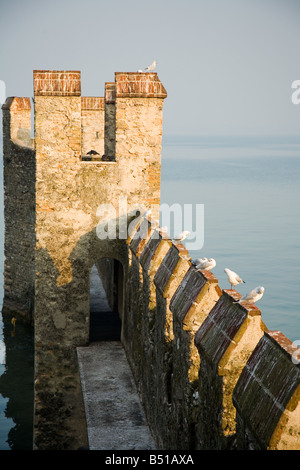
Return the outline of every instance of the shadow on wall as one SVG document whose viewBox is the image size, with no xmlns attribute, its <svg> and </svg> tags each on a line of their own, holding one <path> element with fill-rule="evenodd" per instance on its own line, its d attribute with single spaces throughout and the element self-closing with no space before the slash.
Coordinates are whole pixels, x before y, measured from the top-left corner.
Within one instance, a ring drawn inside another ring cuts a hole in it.
<svg viewBox="0 0 300 470">
<path fill-rule="evenodd" d="M 118 256 L 119 260 L 113 262 L 118 266 L 123 266 L 126 276 L 126 261 L 128 257 L 128 248 L 125 240 L 99 240 L 95 228 L 80 238 L 69 258 L 72 268 L 72 279 L 70 283 L 57 286 L 57 280 L 59 272 L 47 250 L 43 248 L 36 251 L 36 270 L 38 274 L 36 280 L 35 309 L 35 445 L 38 450 L 51 449 L 63 450 L 68 449 L 76 449 L 86 444 L 86 425 L 81 386 L 76 354 L 76 346 L 86 346 L 91 340 L 95 340 L 97 331 L 101 331 L 99 325 L 91 329 L 93 336 L 90 337 L 90 274 L 92 274 L 91 314 L 97 313 L 97 304 L 93 295 L 99 290 L 99 286 L 94 286 L 94 281 L 100 280 L 93 265 L 104 257 L 111 258 Z M 119 340 L 121 328 L 121 318 L 117 323 L 118 329 L 114 330 L 115 337 Z M 104 312 L 104 319 L 110 318 L 107 313 L 111 314 L 113 310 L 110 306 L 108 311 Z M 48 438 L 52 436 L 50 444 Z M 106 302 L 105 308 L 110 305 Z M 96 316 L 97 321 L 101 318 Z"/>
</svg>

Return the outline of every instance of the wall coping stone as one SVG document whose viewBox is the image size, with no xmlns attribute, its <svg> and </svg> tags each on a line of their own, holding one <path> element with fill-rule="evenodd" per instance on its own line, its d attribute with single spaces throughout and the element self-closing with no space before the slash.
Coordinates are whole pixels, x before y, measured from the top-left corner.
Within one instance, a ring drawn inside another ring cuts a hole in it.
<svg viewBox="0 0 300 470">
<path fill-rule="evenodd" d="M 214 368 L 218 368 L 219 363 L 229 347 L 233 342 L 236 335 L 248 316 L 261 315 L 261 311 L 253 304 L 247 303 L 241 304 L 233 302 L 242 296 L 238 293 L 231 290 L 222 290 L 223 294 L 216 303 L 205 320 L 197 332 L 195 338 L 195 343 L 200 352 L 200 356 L 206 357 L 206 358 Z"/>
<path fill-rule="evenodd" d="M 47 70 L 34 70 L 33 72 L 34 92 L 35 96 L 81 96 L 81 71 L 69 71 Z"/>
<path fill-rule="evenodd" d="M 175 316 L 182 322 L 190 309 L 195 302 L 198 296 L 204 287 L 207 282 L 212 283 L 218 283 L 217 279 L 212 273 L 208 272 L 201 272 L 196 270 L 194 266 L 191 265 L 189 269 L 186 273 L 183 279 L 175 292 L 170 302 L 170 309 Z"/>
<path fill-rule="evenodd" d="M 233 402 L 238 412 L 259 443 L 264 448 L 268 447 L 270 440 L 278 422 L 293 394 L 300 384 L 300 361 L 292 361 L 295 348 L 292 342 L 279 331 L 266 331 L 254 350 L 241 373 L 233 393 Z M 295 400 L 295 407 L 299 400 Z"/>
<path fill-rule="evenodd" d="M 158 77 L 157 73 L 153 73 L 125 72 L 115 72 L 116 94 L 116 98 L 123 98 L 127 97 L 134 98 L 161 98 L 163 99 L 167 97 L 167 93 L 164 87 Z"/>
<path fill-rule="evenodd" d="M 31 107 L 30 98 L 26 97 L 8 97 L 5 102 L 2 106 L 1 108 L 4 110 L 9 109 L 12 111 L 17 110 L 15 111 L 27 110 L 31 110 Z"/>
</svg>

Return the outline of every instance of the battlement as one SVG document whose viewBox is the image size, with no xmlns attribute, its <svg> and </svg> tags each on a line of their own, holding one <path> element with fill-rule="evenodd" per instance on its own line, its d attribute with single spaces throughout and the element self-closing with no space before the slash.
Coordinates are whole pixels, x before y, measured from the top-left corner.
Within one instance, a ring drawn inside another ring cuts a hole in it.
<svg viewBox="0 0 300 470">
<path fill-rule="evenodd" d="M 115 82 L 105 82 L 104 97 L 81 97 L 81 71 L 33 70 L 33 84 L 35 111 L 35 125 L 34 134 L 39 147 L 40 139 L 40 123 L 45 122 L 46 115 L 49 124 L 53 121 L 52 125 L 41 132 L 55 128 L 55 136 L 50 132 L 44 138 L 46 145 L 53 146 L 57 140 L 56 148 L 64 150 L 66 142 L 65 137 L 71 132 L 69 149 L 77 159 L 87 162 L 105 162 L 118 161 L 124 151 L 123 143 L 125 138 L 133 158 L 138 157 L 133 147 L 137 144 L 138 132 L 134 136 L 130 133 L 132 120 L 139 122 L 141 127 L 140 132 L 144 135 L 146 128 L 142 126 L 142 117 L 138 117 L 139 109 L 135 107 L 135 100 L 147 98 L 151 102 L 155 102 L 161 114 L 161 101 L 167 97 L 166 91 L 156 73 L 115 72 Z M 143 119 L 148 119 L 151 126 L 151 132 L 159 137 L 144 141 L 139 137 L 139 149 L 149 152 L 149 146 L 158 148 L 157 159 L 161 150 L 161 136 L 162 116 L 158 121 L 155 107 L 146 106 L 146 114 L 143 112 Z M 11 121 L 11 134 L 14 139 L 19 127 L 19 123 L 15 116 L 31 109 L 29 98 L 10 97 L 2 107 L 3 111 L 8 110 L 14 117 Z M 33 147 L 35 142 L 24 136 L 16 141 L 18 145 Z M 131 102 L 124 121 L 124 111 L 118 112 L 117 109 L 124 108 L 124 99 Z M 31 135 L 31 125 L 29 119 L 26 123 L 26 133 Z M 69 130 L 60 138 L 59 128 L 65 130 L 69 123 Z M 120 128 L 122 136 L 116 137 L 116 133 Z"/>
<path fill-rule="evenodd" d="M 242 297 L 237 291 L 228 289 L 221 290 L 217 279 L 212 272 L 197 271 L 185 247 L 170 240 L 168 235 L 152 228 L 148 219 L 149 228 L 131 232 L 128 242 L 131 254 L 127 285 L 129 301 L 128 314 L 124 318 L 123 341 L 146 411 L 148 421 L 161 449 L 173 449 L 225 450 L 234 449 L 300 449 L 299 405 L 300 391 L 300 350 L 280 332 L 271 332 L 264 323 L 260 309 L 251 302 L 236 303 Z"/>
</svg>

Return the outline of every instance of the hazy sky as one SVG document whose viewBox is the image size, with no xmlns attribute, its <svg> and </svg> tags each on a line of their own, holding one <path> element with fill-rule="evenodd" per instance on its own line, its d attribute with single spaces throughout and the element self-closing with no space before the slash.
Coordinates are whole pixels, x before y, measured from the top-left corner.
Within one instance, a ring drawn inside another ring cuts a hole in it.
<svg viewBox="0 0 300 470">
<path fill-rule="evenodd" d="M 81 70 L 82 82 L 82 95 L 103 96 L 104 82 L 114 80 L 114 71 L 136 71 L 147 66 L 155 59 L 158 63 L 157 72 L 168 93 L 164 108 L 164 135 L 261 134 L 300 134 L 300 106 L 291 103 L 292 81 L 300 79 L 299 49 L 300 45 L 300 0 L 75 0 L 0 0 L 0 79 L 5 82 L 7 96 L 33 96 L 32 75 L 33 69 Z"/>
</svg>

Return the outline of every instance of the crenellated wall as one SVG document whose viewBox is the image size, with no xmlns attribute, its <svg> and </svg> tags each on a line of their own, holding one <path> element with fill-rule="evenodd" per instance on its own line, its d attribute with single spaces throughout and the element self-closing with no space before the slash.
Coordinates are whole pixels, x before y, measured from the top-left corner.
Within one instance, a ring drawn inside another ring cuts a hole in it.
<svg viewBox="0 0 300 470">
<path fill-rule="evenodd" d="M 300 351 L 281 333 L 268 330 L 257 307 L 249 303 L 235 303 L 241 296 L 234 290 L 222 290 L 212 272 L 196 271 L 184 245 L 173 241 L 146 218 L 136 220 L 137 210 L 151 207 L 153 220 L 159 218 L 162 123 L 163 101 L 167 94 L 156 73 L 116 73 L 114 82 L 105 83 L 105 97 L 82 97 L 80 71 L 38 71 L 34 72 L 34 141 L 31 137 L 30 121 L 31 107 L 29 98 L 8 98 L 3 108 L 5 217 L 5 285 L 4 312 L 14 311 L 34 321 L 35 346 L 34 447 L 41 450 L 76 449 L 87 442 L 85 417 L 75 347 L 88 344 L 90 329 L 89 277 L 92 266 L 96 264 L 112 305 L 116 305 L 122 321 L 121 337 L 151 429 L 159 449 L 300 449 Z M 109 224 L 116 228 L 116 236 L 103 238 L 98 233 Z M 94 156 L 87 156 L 91 149 L 98 153 Z"/>
<path fill-rule="evenodd" d="M 242 296 L 234 290 L 221 290 L 215 276 L 210 272 L 196 271 L 184 246 L 170 240 L 168 236 L 151 226 L 151 221 L 147 220 L 147 229 L 138 229 L 131 233 L 127 242 L 130 249 L 130 258 L 127 282 L 128 310 L 123 320 L 123 342 L 145 410 L 149 425 L 160 449 L 232 450 L 237 449 L 300 449 L 300 411 L 299 404 L 300 382 L 300 352 L 282 333 L 269 331 L 263 321 L 260 310 L 252 303 L 234 303 Z"/>
</svg>

